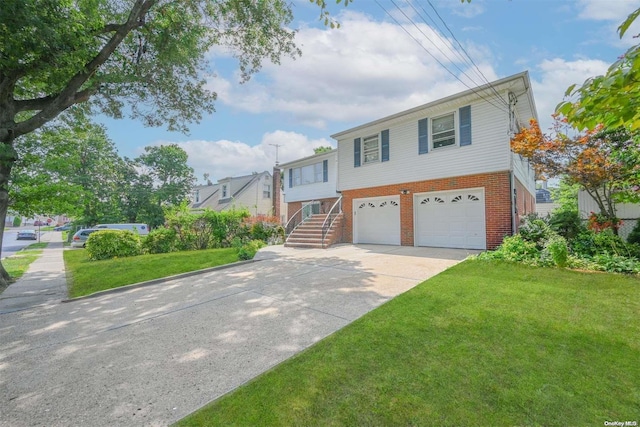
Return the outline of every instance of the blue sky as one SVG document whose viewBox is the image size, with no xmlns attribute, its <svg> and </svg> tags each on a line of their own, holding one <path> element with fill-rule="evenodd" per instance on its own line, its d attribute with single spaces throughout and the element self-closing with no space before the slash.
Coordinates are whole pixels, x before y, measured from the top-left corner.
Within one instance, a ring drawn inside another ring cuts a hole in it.
<svg viewBox="0 0 640 427">
<path fill-rule="evenodd" d="M 208 78 L 210 88 L 219 94 L 215 113 L 192 125 L 190 134 L 171 133 L 162 128 L 146 128 L 137 121 L 101 119 L 122 156 L 135 157 L 148 145 L 176 143 L 186 150 L 199 182 L 203 182 L 203 173 L 209 173 L 212 180 L 273 169 L 276 149 L 272 144 L 279 144 L 279 159 L 282 163 L 313 154 L 313 147 L 336 144 L 328 135 L 462 91 L 474 85 L 469 76 L 478 84 L 484 83 L 448 50 L 459 42 L 489 81 L 529 70 L 542 128 L 550 126 L 550 116 L 568 86 L 604 72 L 628 47 L 638 42 L 630 37 L 640 32 L 637 24 L 622 41 L 617 37 L 616 28 L 640 4 L 639 0 L 473 0 L 471 4 L 453 0 L 404 0 L 355 0 L 345 8 L 329 0 L 331 14 L 342 24 L 339 29 L 328 29 L 317 20 L 319 9 L 307 0 L 294 0 L 295 27 L 302 56 L 295 60 L 284 59 L 280 65 L 267 64 L 247 84 L 239 84 L 237 63 L 223 50 L 210 53 L 215 75 Z M 456 38 L 450 34 L 432 9 L 432 4 Z M 440 65 L 425 49 L 432 53 L 444 66 Z M 425 47 L 409 36 L 408 31 Z"/>
</svg>

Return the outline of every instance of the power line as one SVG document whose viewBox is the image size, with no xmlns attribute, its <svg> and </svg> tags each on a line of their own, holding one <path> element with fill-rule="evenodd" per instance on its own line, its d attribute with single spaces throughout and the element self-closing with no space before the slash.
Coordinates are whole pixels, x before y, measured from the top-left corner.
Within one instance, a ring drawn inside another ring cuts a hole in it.
<svg viewBox="0 0 640 427">
<path fill-rule="evenodd" d="M 427 0 L 427 1 L 438 17 L 460 48 L 464 53 L 474 67 L 484 80 L 484 81 L 488 83 L 490 87 L 497 97 L 507 106 L 509 105 L 500 95 L 497 91 L 482 72 L 473 59 L 459 41 L 453 32 L 441 16 L 431 1 L 432 0 Z"/>
<path fill-rule="evenodd" d="M 399 22 L 389 11 L 380 4 L 378 0 L 375 0 L 376 4 L 401 28 L 428 54 L 442 67 L 457 80 L 470 90 L 475 94 L 496 108 L 504 112 L 508 112 L 502 105 L 498 105 L 494 104 L 491 100 L 486 98 L 479 93 L 474 87 L 470 86 L 462 80 L 446 66 L 427 49 L 424 46 L 419 40 L 415 37 L 402 25 Z M 399 10 L 411 21 L 405 13 L 392 1 L 395 6 Z"/>
</svg>

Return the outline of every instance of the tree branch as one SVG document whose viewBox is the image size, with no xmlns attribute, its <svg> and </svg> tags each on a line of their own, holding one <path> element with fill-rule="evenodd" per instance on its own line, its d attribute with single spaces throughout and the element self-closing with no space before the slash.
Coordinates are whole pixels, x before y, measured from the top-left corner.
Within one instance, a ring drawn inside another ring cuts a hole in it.
<svg viewBox="0 0 640 427">
<path fill-rule="evenodd" d="M 95 57 L 84 66 L 82 70 L 71 78 L 65 88 L 48 102 L 40 112 L 29 119 L 18 124 L 14 129 L 15 137 L 31 132 L 54 118 L 67 108 L 75 103 L 86 101 L 91 94 L 79 90 L 97 70 L 100 66 L 104 64 L 131 31 L 139 26 L 144 22 L 144 18 L 151 8 L 156 4 L 159 0 L 136 0 L 126 22 L 119 27 Z"/>
</svg>

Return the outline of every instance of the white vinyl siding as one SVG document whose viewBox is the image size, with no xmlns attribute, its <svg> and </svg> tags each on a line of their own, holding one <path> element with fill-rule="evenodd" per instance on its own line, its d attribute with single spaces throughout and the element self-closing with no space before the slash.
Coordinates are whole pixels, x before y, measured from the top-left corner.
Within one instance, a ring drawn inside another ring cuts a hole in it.
<svg viewBox="0 0 640 427">
<path fill-rule="evenodd" d="M 471 103 L 472 118 L 471 123 L 472 144 L 464 147 L 457 146 L 439 149 L 432 149 L 426 154 L 418 155 L 418 120 L 427 117 L 436 118 L 469 104 L 469 101 L 439 109 L 433 108 L 406 117 L 399 123 L 389 126 L 389 123 L 380 123 L 378 128 L 359 130 L 358 135 L 346 134 L 338 141 L 338 155 L 340 159 L 351 159 L 353 155 L 353 139 L 363 134 L 370 134 L 386 129 L 390 129 L 390 157 L 393 161 L 376 163 L 370 167 L 353 168 L 353 161 L 339 161 L 339 191 L 362 188 L 475 174 L 510 170 L 511 166 L 508 131 L 508 114 L 485 102 Z M 430 119 L 429 144 L 433 144 L 431 120 Z"/>
<path fill-rule="evenodd" d="M 282 166 L 284 175 L 284 201 L 287 203 L 336 197 L 340 195 L 336 192 L 337 180 L 337 150 L 318 157 L 304 161 L 290 163 Z M 296 184 L 296 171 L 308 166 L 313 167 L 315 177 L 318 181 L 305 185 Z M 323 182 L 323 161 L 327 159 L 327 182 Z M 292 187 L 289 187 L 289 174 L 291 170 L 292 176 Z M 350 156 L 351 159 L 353 155 L 353 143 L 352 141 Z M 315 165 L 319 165 L 317 170 Z"/>
<path fill-rule="evenodd" d="M 512 162 L 514 174 L 517 179 L 524 185 L 531 194 L 535 196 L 536 192 L 535 183 L 535 172 L 533 168 L 530 164 L 528 160 L 517 154 L 512 153 Z"/>
</svg>

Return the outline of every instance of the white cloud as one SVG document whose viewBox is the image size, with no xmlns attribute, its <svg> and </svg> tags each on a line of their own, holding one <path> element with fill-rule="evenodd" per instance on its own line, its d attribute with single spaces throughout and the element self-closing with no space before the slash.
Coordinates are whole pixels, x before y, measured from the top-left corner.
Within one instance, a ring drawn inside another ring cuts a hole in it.
<svg viewBox="0 0 640 427">
<path fill-rule="evenodd" d="M 637 44 L 637 40 L 632 37 L 640 32 L 640 21 L 636 20 L 630 27 L 622 40 L 618 40 L 617 28 L 629 15 L 632 12 L 638 8 L 638 3 L 627 0 L 579 0 L 577 5 L 579 9 L 578 18 L 586 20 L 603 21 L 607 21 L 607 26 L 605 33 L 609 35 L 612 44 L 628 47 Z"/>
<path fill-rule="evenodd" d="M 562 101 L 567 88 L 573 84 L 582 84 L 587 78 L 602 74 L 606 71 L 609 65 L 603 61 L 597 60 L 581 59 L 573 61 L 568 61 L 558 58 L 548 60 L 544 60 L 537 67 L 540 76 L 540 80 L 532 79 L 533 90 L 541 126 L 543 130 L 549 129 L 552 121 L 551 115 L 555 110 L 556 105 Z"/>
<path fill-rule="evenodd" d="M 238 176 L 250 174 L 254 172 L 271 171 L 275 163 L 276 149 L 272 144 L 280 145 L 278 152 L 279 162 L 283 163 L 311 155 L 315 147 L 334 145 L 331 141 L 324 139 L 310 139 L 306 136 L 298 133 L 279 130 L 272 132 L 266 133 L 259 144 L 252 146 L 244 142 L 223 140 L 212 141 L 200 140 L 192 140 L 179 142 L 167 141 L 157 141 L 156 145 L 173 143 L 177 144 L 186 151 L 189 157 L 188 163 L 195 171 L 196 178 L 201 182 L 204 173 L 208 173 L 212 181 L 231 176 Z"/>
<path fill-rule="evenodd" d="M 391 22 L 375 22 L 368 16 L 357 12 L 345 11 L 338 16 L 342 27 L 336 30 L 311 28 L 303 28 L 298 32 L 297 42 L 304 54 L 297 61 L 285 60 L 278 66 L 266 64 L 257 78 L 244 85 L 231 84 L 227 77 L 217 77 L 209 83 L 218 93 L 220 102 L 242 111 L 254 113 L 286 113 L 292 115 L 297 122 L 323 129 L 329 121 L 346 122 L 371 120 L 437 99 L 467 88 L 439 65 L 438 60 L 458 76 L 462 73 L 454 66 L 464 67 L 449 49 L 452 45 L 448 39 L 439 37 L 427 24 L 408 25 L 404 27 L 423 43 L 424 49 L 408 36 L 403 28 Z M 489 64 L 489 54 L 483 49 L 466 46 L 489 80 L 497 76 Z"/>
<path fill-rule="evenodd" d="M 628 0 L 578 0 L 578 8 L 580 9 L 578 17 L 582 19 L 605 21 L 616 21 L 621 22 L 634 10 L 639 6 Z"/>
</svg>

